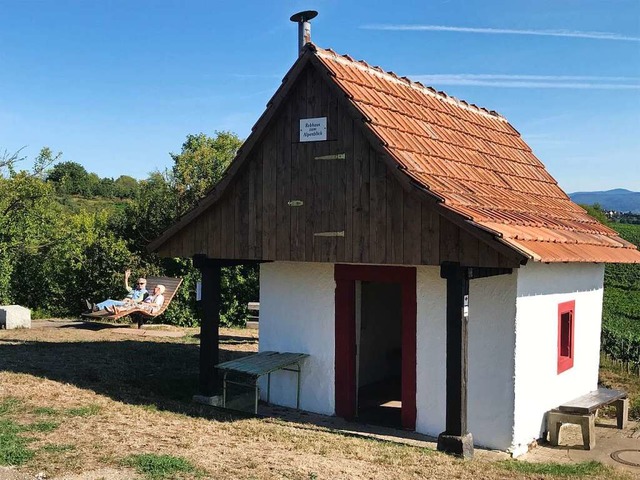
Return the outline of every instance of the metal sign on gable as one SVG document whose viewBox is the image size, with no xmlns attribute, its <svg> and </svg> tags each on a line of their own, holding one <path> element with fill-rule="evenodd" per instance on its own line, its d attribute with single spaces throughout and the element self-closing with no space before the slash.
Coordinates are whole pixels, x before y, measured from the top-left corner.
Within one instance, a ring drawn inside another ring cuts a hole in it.
<svg viewBox="0 0 640 480">
<path fill-rule="evenodd" d="M 327 137 L 327 118 L 325 117 L 300 119 L 300 142 L 326 141 Z"/>
</svg>

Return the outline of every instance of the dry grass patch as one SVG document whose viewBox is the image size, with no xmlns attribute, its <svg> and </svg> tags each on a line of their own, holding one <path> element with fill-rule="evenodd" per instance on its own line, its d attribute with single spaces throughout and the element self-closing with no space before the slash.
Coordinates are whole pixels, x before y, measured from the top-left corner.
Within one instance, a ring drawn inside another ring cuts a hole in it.
<svg viewBox="0 0 640 480">
<path fill-rule="evenodd" d="M 601 362 L 601 366 L 599 374 L 599 383 L 605 387 L 623 390 L 628 393 L 630 402 L 629 413 L 630 418 L 640 421 L 640 376 L 627 371 L 622 367 L 604 358 Z M 612 416 L 615 410 L 611 407 L 607 412 Z"/>
<path fill-rule="evenodd" d="M 175 338 L 121 336 L 110 333 L 108 326 L 92 329 L 66 328 L 0 332 L 0 356 L 3 360 L 3 370 L 0 374 L 0 408 L 7 410 L 3 417 L 22 425 L 56 422 L 57 429 L 28 432 L 34 436 L 28 446 L 34 454 L 19 469 L 31 473 L 45 471 L 50 478 L 73 474 L 79 477 L 108 468 L 122 473 L 124 479 L 133 474 L 122 466 L 127 464 L 149 478 L 150 473 L 139 469 L 180 469 L 167 478 L 300 479 L 365 479 L 380 478 L 409 479 L 448 478 L 471 479 L 513 479 L 554 478 L 552 474 L 507 470 L 498 464 L 475 461 L 465 462 L 422 448 L 347 435 L 319 426 L 234 415 L 191 403 L 191 395 L 197 391 L 199 356 L 198 346 L 193 337 Z M 256 332 L 223 329 L 221 357 L 224 361 L 257 350 Z M 589 473 L 589 478 L 611 478 L 614 472 L 606 467 L 602 472 Z"/>
</svg>

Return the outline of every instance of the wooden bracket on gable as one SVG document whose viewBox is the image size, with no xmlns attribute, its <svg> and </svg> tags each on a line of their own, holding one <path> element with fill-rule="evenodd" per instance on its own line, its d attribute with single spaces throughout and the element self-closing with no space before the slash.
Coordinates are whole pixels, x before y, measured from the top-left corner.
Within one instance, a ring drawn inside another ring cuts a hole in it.
<svg viewBox="0 0 640 480">
<path fill-rule="evenodd" d="M 336 154 L 333 154 L 314 157 L 315 160 L 342 160 L 346 159 L 346 154 L 344 153 L 340 153 Z"/>
</svg>

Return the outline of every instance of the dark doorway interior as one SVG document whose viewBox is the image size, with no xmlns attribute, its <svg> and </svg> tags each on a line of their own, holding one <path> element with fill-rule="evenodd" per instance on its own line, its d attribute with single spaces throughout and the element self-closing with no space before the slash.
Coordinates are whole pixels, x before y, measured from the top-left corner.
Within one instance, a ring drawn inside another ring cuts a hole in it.
<svg viewBox="0 0 640 480">
<path fill-rule="evenodd" d="M 402 405 L 401 399 L 402 361 L 402 289 L 400 283 L 358 282 L 356 294 L 356 338 L 358 347 L 357 354 L 357 414 L 360 420 L 369 423 L 400 428 Z"/>
</svg>

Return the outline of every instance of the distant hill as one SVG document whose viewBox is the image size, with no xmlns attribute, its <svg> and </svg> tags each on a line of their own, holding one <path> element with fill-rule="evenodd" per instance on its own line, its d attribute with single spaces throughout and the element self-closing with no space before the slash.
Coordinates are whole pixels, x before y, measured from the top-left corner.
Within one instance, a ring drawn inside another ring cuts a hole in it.
<svg viewBox="0 0 640 480">
<path fill-rule="evenodd" d="M 640 214 L 640 192 L 635 192 L 624 189 L 612 189 L 614 190 L 587 192 L 577 192 L 569 194 L 572 201 L 579 204 L 587 204 L 589 205 L 597 203 L 601 205 L 604 210 L 612 210 L 622 212 L 630 212 Z"/>
</svg>

